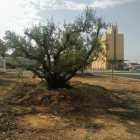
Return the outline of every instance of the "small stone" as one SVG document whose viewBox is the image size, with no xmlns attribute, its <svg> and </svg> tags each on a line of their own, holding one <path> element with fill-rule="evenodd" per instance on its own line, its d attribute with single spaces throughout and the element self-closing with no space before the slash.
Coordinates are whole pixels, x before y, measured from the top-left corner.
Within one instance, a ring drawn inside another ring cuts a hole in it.
<svg viewBox="0 0 140 140">
<path fill-rule="evenodd" d="M 72 107 L 68 110 L 73 111 L 75 109 Z"/>
<path fill-rule="evenodd" d="M 0 113 L 0 117 L 4 114 Z"/>
<path fill-rule="evenodd" d="M 18 132 L 20 134 L 24 132 L 24 129 L 23 129 Z"/>
<path fill-rule="evenodd" d="M 33 105 L 32 104 L 31 109 L 35 109 L 35 105 Z"/>
<path fill-rule="evenodd" d="M 8 128 L 3 128 L 3 131 L 8 131 Z"/>
<path fill-rule="evenodd" d="M 15 98 L 14 99 L 13 97 L 12 102 L 15 102 Z"/>
<path fill-rule="evenodd" d="M 32 132 L 36 131 L 32 128 L 32 129 L 29 130 Z"/>
<path fill-rule="evenodd" d="M 79 118 L 75 118 L 76 122 L 78 119 Z"/>
<path fill-rule="evenodd" d="M 12 135 L 14 133 L 9 133 L 9 135 Z"/>
<path fill-rule="evenodd" d="M 34 104 L 33 106 L 32 104 L 30 112 L 31 110 L 32 113 L 35 112 L 36 109 Z"/>
<path fill-rule="evenodd" d="M 3 135 L 7 134 L 5 133 L 7 132 L 2 132 Z"/>
<path fill-rule="evenodd" d="M 87 128 L 87 126 L 85 125 L 82 127 Z"/>
</svg>

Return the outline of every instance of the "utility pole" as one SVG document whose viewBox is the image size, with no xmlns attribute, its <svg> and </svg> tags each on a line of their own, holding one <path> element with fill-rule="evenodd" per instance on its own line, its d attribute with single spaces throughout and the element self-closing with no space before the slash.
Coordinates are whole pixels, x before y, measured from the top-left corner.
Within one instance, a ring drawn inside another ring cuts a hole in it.
<svg viewBox="0 0 140 140">
<path fill-rule="evenodd" d="M 112 80 L 113 78 L 113 66 L 112 68 Z"/>
<path fill-rule="evenodd" d="M 112 80 L 113 78 L 113 69 L 115 65 L 115 61 L 110 61 L 110 65 L 112 69 Z"/>
</svg>

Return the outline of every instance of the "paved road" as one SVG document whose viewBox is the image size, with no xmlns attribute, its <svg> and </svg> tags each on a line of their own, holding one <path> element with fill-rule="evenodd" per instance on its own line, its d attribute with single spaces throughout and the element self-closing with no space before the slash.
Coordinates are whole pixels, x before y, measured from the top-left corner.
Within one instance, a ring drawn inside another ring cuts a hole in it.
<svg viewBox="0 0 140 140">
<path fill-rule="evenodd" d="M 140 80 L 140 72 L 136 72 L 122 71 L 114 71 L 114 76 L 126 77 Z M 95 74 L 98 75 L 110 75 L 111 76 L 112 75 L 112 71 L 110 70 L 106 71 L 90 71 L 89 73 Z M 7 73 L 12 73 L 19 72 L 17 70 L 7 70 Z M 23 73 L 31 73 L 33 72 L 29 71 L 24 70 Z"/>
<path fill-rule="evenodd" d="M 140 72 L 136 72 L 122 71 L 115 71 L 113 74 L 115 76 L 126 77 L 140 80 Z M 98 75 L 110 75 L 111 77 L 112 73 L 112 71 L 106 71 L 98 72 L 100 71 L 96 71 L 94 72 L 90 72 L 90 73 Z"/>
</svg>

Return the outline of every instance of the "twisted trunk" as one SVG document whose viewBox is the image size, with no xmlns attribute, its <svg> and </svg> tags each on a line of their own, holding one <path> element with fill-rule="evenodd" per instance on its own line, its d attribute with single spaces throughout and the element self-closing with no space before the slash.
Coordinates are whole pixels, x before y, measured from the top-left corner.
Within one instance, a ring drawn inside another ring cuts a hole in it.
<svg viewBox="0 0 140 140">
<path fill-rule="evenodd" d="M 54 74 L 49 75 L 51 76 L 45 78 L 46 80 L 45 86 L 46 86 L 48 90 L 62 88 L 64 88 L 67 81 L 67 80 L 63 78 L 60 76 L 54 76 Z"/>
</svg>

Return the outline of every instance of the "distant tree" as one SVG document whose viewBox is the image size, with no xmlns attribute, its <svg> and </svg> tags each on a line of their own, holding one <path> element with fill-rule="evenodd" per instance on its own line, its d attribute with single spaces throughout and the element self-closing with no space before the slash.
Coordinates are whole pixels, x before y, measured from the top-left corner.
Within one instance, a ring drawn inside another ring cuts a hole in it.
<svg viewBox="0 0 140 140">
<path fill-rule="evenodd" d="M 8 30 L 5 35 L 5 39 L 9 47 L 17 51 L 22 52 L 22 56 L 31 60 L 36 60 L 35 64 L 29 63 L 31 64 L 24 64 L 25 67 L 30 70 L 40 78 L 45 78 L 45 85 L 48 89 L 52 89 L 63 88 L 68 80 L 75 76 L 76 72 L 88 66 L 91 62 L 96 60 L 102 56 L 106 56 L 106 52 L 101 43 L 105 43 L 107 46 L 107 41 L 103 42 L 100 37 L 102 36 L 101 31 L 103 29 L 107 29 L 107 25 L 102 18 L 95 17 L 95 11 L 91 8 L 87 7 L 83 13 L 75 19 L 73 23 L 68 23 L 64 22 L 63 28 L 58 27 L 60 26 L 55 26 L 53 19 L 46 24 L 48 25 L 34 25 L 30 28 L 26 28 L 24 31 L 25 36 L 18 35 L 14 32 Z M 33 40 L 36 43 L 32 43 Z"/>
<path fill-rule="evenodd" d="M 4 41 L 0 39 L 0 54 L 4 59 L 7 54 L 6 53 L 6 52 L 8 49 Z"/>
<path fill-rule="evenodd" d="M 11 56 L 16 57 L 14 56 L 19 57 L 24 57 L 24 53 L 23 52 L 19 50 L 16 50 L 12 52 Z"/>
</svg>

